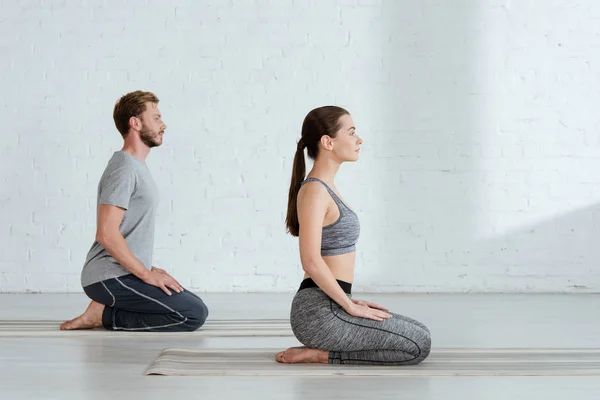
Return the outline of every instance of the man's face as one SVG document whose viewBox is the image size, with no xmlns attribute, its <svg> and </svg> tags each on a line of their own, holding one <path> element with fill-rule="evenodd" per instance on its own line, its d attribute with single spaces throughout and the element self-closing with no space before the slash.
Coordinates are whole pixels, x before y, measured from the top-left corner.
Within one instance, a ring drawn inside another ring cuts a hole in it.
<svg viewBox="0 0 600 400">
<path fill-rule="evenodd" d="M 166 126 L 162 120 L 162 117 L 160 111 L 155 103 L 148 102 L 146 105 L 146 110 L 140 116 L 142 123 L 142 127 L 140 131 L 140 137 L 144 144 L 145 144 L 150 148 L 160 146 L 163 141 L 163 136 Z"/>
</svg>

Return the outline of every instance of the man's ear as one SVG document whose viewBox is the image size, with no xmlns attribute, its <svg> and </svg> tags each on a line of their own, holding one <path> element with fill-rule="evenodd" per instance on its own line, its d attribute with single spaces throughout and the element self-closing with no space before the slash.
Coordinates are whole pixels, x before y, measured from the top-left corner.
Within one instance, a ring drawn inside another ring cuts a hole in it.
<svg viewBox="0 0 600 400">
<path fill-rule="evenodd" d="M 140 131 L 142 127 L 142 122 L 140 118 L 133 116 L 129 118 L 129 127 L 132 128 L 137 131 Z"/>
</svg>

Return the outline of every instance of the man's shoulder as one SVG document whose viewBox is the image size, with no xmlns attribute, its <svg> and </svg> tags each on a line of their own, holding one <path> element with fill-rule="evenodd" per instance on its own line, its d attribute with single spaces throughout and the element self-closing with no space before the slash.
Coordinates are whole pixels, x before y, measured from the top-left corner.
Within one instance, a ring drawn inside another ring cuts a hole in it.
<svg viewBox="0 0 600 400">
<path fill-rule="evenodd" d="M 116 151 L 112 156 L 108 162 L 106 169 L 109 170 L 123 169 L 124 170 L 137 171 L 139 168 L 139 163 L 134 157 L 123 151 Z"/>
<path fill-rule="evenodd" d="M 135 162 L 128 155 L 121 151 L 122 152 L 115 152 L 109 160 L 105 168 L 102 178 L 105 179 L 108 177 L 133 176 L 137 174 L 139 169 Z"/>
</svg>

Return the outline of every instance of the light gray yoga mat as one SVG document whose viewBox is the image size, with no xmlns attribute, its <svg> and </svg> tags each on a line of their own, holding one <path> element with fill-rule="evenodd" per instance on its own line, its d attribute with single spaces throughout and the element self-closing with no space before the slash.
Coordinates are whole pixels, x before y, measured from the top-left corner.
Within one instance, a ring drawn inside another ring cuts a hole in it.
<svg viewBox="0 0 600 400">
<path fill-rule="evenodd" d="M 360 376 L 585 376 L 600 375 L 600 349 L 434 349 L 428 359 L 416 366 L 374 366 L 307 364 L 279 364 L 273 358 L 280 349 L 195 349 L 171 348 L 164 350 L 145 372 L 146 375 L 197 376 L 329 376 L 339 375 Z"/>
<path fill-rule="evenodd" d="M 179 336 L 183 335 L 203 337 L 251 337 L 255 336 L 270 337 L 293 336 L 290 325 L 288 320 L 281 319 L 223 320 L 209 320 L 200 329 L 194 332 L 181 333 L 161 332 L 145 332 L 141 331 L 131 332 L 110 331 L 100 328 L 89 330 L 62 331 L 58 328 L 63 321 L 44 321 L 8 320 L 0 321 L 0 337 L 61 337 L 84 336 L 104 336 L 137 337 L 145 335 L 162 336 L 175 335 Z"/>
</svg>

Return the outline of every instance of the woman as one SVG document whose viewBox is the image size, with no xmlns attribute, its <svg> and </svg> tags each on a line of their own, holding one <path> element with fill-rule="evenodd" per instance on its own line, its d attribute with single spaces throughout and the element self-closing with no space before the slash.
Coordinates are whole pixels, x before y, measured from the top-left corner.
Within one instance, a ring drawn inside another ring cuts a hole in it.
<svg viewBox="0 0 600 400">
<path fill-rule="evenodd" d="M 412 319 L 388 312 L 386 308 L 369 302 L 353 299 L 350 293 L 354 275 L 355 247 L 360 231 L 358 217 L 339 195 L 334 185 L 334 178 L 342 162 L 357 161 L 362 140 L 357 136 L 352 118 L 346 110 L 332 105 L 313 109 L 305 118 L 295 157 L 290 189 L 286 223 L 288 232 L 299 238 L 300 256 L 305 275 L 298 291 L 293 299 L 290 318 L 291 326 L 295 336 L 305 346 L 291 348 L 276 355 L 276 361 L 284 363 L 321 363 L 344 364 L 399 365 L 418 364 L 429 355 L 431 343 L 430 333 L 427 327 Z M 305 148 L 314 165 L 305 181 Z"/>
</svg>

